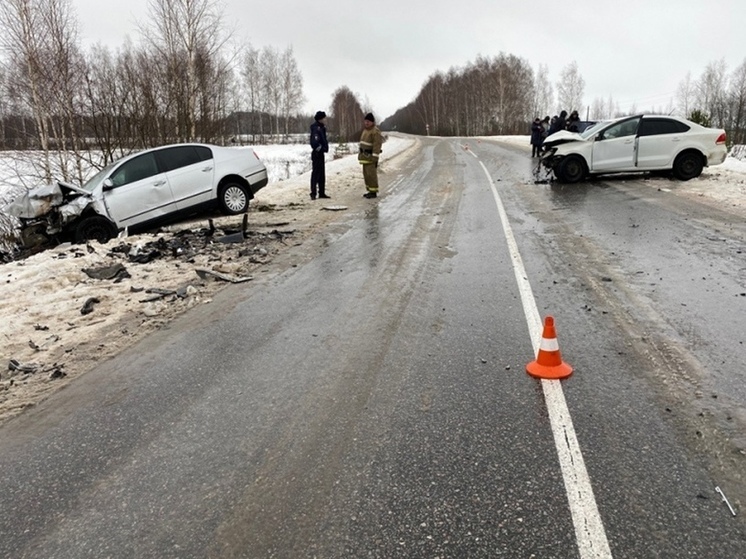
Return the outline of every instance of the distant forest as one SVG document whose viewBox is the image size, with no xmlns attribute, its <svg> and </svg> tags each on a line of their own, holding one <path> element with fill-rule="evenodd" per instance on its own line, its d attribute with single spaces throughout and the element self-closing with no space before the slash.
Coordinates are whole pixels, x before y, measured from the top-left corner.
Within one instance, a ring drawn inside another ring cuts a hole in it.
<svg viewBox="0 0 746 559">
<path fill-rule="evenodd" d="M 83 182 L 85 170 L 105 164 L 135 150 L 168 143 L 198 141 L 222 144 L 283 141 L 294 134 L 307 133 L 313 115 L 301 114 L 305 102 L 303 79 L 291 46 L 281 51 L 271 47 L 236 46 L 224 29 L 221 0 L 150 0 L 147 21 L 139 26 L 139 43 L 128 42 L 115 49 L 99 45 L 83 51 L 71 0 L 1 0 L 0 5 L 0 149 L 37 149 L 47 154 L 38 170 L 39 179 Z M 576 63 L 567 64 L 554 87 L 550 82 L 546 65 L 534 70 L 524 59 L 502 52 L 496 56 L 478 58 L 462 67 L 434 73 L 427 79 L 415 99 L 383 122 L 381 128 L 416 134 L 449 135 L 526 134 L 532 117 L 576 109 L 594 119 L 612 118 L 622 113 L 613 99 L 597 99 L 586 106 L 583 99 L 585 83 Z M 699 78 L 685 77 L 679 89 L 675 106 L 652 108 L 657 112 L 674 112 L 728 130 L 730 142 L 746 143 L 746 61 L 729 74 L 724 62 L 711 63 Z M 363 114 L 369 110 L 347 86 L 340 86 L 332 95 L 327 126 L 334 141 L 357 141 Z"/>
</svg>

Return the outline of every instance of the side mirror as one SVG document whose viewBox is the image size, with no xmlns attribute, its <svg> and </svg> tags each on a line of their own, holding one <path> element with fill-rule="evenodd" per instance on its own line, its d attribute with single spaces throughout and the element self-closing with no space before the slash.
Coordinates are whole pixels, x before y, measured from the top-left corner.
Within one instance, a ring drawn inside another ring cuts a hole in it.
<svg viewBox="0 0 746 559">
<path fill-rule="evenodd" d="M 113 189 L 114 185 L 113 181 L 109 178 L 108 178 L 104 180 L 103 185 L 103 191 L 107 191 Z"/>
<path fill-rule="evenodd" d="M 600 133 L 595 136 L 595 141 L 600 141 L 604 139 L 603 135 L 604 134 Z"/>
</svg>

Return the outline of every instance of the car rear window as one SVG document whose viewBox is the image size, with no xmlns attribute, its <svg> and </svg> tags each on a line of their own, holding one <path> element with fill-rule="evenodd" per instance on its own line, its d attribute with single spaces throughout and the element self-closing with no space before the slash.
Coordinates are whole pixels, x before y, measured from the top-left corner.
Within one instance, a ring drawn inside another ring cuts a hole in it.
<svg viewBox="0 0 746 559">
<path fill-rule="evenodd" d="M 159 157 L 161 161 L 165 171 L 171 171 L 197 163 L 204 160 L 200 155 L 196 146 L 176 146 L 163 149 L 158 152 Z"/>
<path fill-rule="evenodd" d="M 683 133 L 689 130 L 690 127 L 685 124 L 675 120 L 659 118 L 651 118 L 649 119 L 643 119 L 640 134 L 640 136 L 644 136 Z"/>
</svg>

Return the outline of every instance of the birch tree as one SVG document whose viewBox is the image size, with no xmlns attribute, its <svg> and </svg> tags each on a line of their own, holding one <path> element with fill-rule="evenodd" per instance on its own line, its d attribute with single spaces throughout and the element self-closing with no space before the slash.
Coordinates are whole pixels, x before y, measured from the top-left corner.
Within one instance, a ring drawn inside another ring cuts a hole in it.
<svg viewBox="0 0 746 559">
<path fill-rule="evenodd" d="M 149 0 L 149 23 L 142 26 L 143 39 L 149 44 L 162 59 L 169 70 L 172 87 L 171 94 L 177 97 L 177 106 L 178 137 L 185 141 L 197 139 L 198 106 L 200 98 L 200 86 L 204 81 L 204 69 L 215 58 L 227 39 L 223 32 L 221 5 L 218 0 Z"/>
<path fill-rule="evenodd" d="M 6 55 L 4 59 L 9 91 L 12 91 L 22 111 L 30 115 L 34 122 L 39 146 L 43 153 L 40 174 L 43 179 L 51 182 L 54 173 L 61 171 L 64 179 L 69 179 L 70 169 L 65 159 L 58 159 L 65 149 L 58 151 L 57 170 L 53 166 L 53 147 L 65 147 L 68 136 L 76 139 L 74 143 L 78 147 L 75 119 L 76 83 L 76 72 L 80 69 L 76 64 L 80 59 L 78 48 L 77 23 L 69 0 L 3 0 L 0 7 L 0 46 Z"/>
<path fill-rule="evenodd" d="M 583 104 L 585 82 L 580 74 L 577 63 L 575 60 L 562 70 L 559 81 L 557 82 L 558 110 L 565 110 L 569 113 L 573 110 L 581 111 Z"/>
<path fill-rule="evenodd" d="M 286 137 L 289 133 L 289 125 L 290 119 L 301 107 L 305 100 L 303 93 L 303 78 L 295 59 L 292 47 L 288 47 L 283 53 L 280 59 L 280 66 L 279 71 L 280 75 L 282 96 L 281 100 L 280 109 L 281 114 L 284 121 L 284 131 Z"/>
<path fill-rule="evenodd" d="M 356 141 L 359 137 L 361 130 L 364 113 L 359 100 L 355 94 L 346 86 L 340 86 L 332 95 L 330 126 L 337 134 L 340 140 L 344 142 L 351 141 Z"/>
<path fill-rule="evenodd" d="M 536 116 L 542 117 L 550 113 L 554 104 L 554 91 L 549 78 L 547 66 L 540 64 L 536 73 L 534 82 L 535 88 L 533 114 Z"/>
<path fill-rule="evenodd" d="M 730 110 L 730 128 L 732 136 L 731 140 L 733 144 L 742 144 L 746 143 L 746 58 L 734 71 L 730 78 L 728 94 L 728 102 Z"/>
</svg>

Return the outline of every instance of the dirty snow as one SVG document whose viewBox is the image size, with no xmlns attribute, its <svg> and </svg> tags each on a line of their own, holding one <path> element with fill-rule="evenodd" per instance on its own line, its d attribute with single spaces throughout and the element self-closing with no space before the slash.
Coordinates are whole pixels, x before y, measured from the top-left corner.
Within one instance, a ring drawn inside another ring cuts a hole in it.
<svg viewBox="0 0 746 559">
<path fill-rule="evenodd" d="M 310 201 L 307 146 L 256 146 L 275 180 L 258 193 L 249 210 L 249 236 L 243 243 L 222 244 L 218 239 L 241 228 L 241 217 L 212 216 L 217 231 L 209 237 L 207 217 L 163 228 L 158 234 L 135 235 L 103 245 L 63 245 L 19 261 L 0 265 L 0 398 L 0 422 L 7 420 L 85 372 L 192 307 L 210 303 L 214 294 L 228 283 L 212 278 L 202 279 L 195 271 L 202 268 L 233 278 L 255 278 L 271 268 L 273 261 L 333 216 L 335 212 L 320 212 L 322 200 Z M 364 190 L 360 168 L 355 153 L 334 161 L 332 152 L 327 162 L 327 190 L 337 205 L 347 196 L 357 204 L 365 204 L 360 195 Z M 416 140 L 392 137 L 384 144 L 380 175 L 394 172 Z M 82 269 L 97 269 L 122 263 L 130 277 L 108 280 L 90 278 Z M 14 154 L 9 175 L 23 177 L 14 170 L 22 164 Z M 89 314 L 80 313 L 90 298 L 98 299 Z M 159 256 L 143 264 L 131 260 L 144 259 L 157 248 Z M 175 292 L 161 298 L 153 289 Z M 9 370 L 12 359 L 22 369 Z M 302 174 L 287 178 L 286 171 Z"/>
<path fill-rule="evenodd" d="M 258 146 L 254 148 L 269 168 L 273 181 L 258 193 L 249 211 L 250 235 L 242 244 L 222 244 L 218 238 L 240 229 L 241 217 L 214 217 L 216 232 L 209 237 L 207 217 L 165 228 L 157 234 L 143 234 L 113 241 L 105 245 L 64 245 L 17 262 L 0 265 L 0 298 L 3 303 L 0 313 L 0 422 L 7 420 L 95 366 L 165 324 L 189 308 L 210 303 L 214 294 L 228 283 L 197 276 L 196 269 L 207 269 L 236 278 L 256 278 L 289 265 L 281 260 L 291 246 L 314 242 L 314 233 L 333 220 L 336 212 L 322 212 L 321 201 L 308 200 L 309 167 L 307 146 Z M 746 158 L 729 157 L 725 164 L 705 170 L 701 178 L 686 182 L 654 179 L 640 183 L 676 195 L 688 196 L 746 216 Z M 327 162 L 327 190 L 333 197 L 327 208 L 334 209 L 349 205 L 351 211 L 367 203 L 359 197 L 363 189 L 360 167 L 354 154 L 335 160 L 331 153 Z M 397 172 L 420 143 L 417 138 L 392 136 L 384 145 L 380 170 L 382 179 Z M 108 280 L 92 279 L 81 270 L 123 264 L 130 277 Z M 21 161 L 15 156 L 8 164 L 0 157 L 0 184 L 14 183 L 10 177 L 23 178 Z M 520 147 L 530 154 L 528 136 L 473 139 L 463 142 L 498 141 Z M 144 259 L 157 248 L 160 256 L 140 264 L 129 259 Z M 8 369 L 11 360 L 36 372 Z M 80 313 L 90 298 L 98 299 L 88 314 Z M 152 289 L 174 291 L 162 297 Z"/>
</svg>

